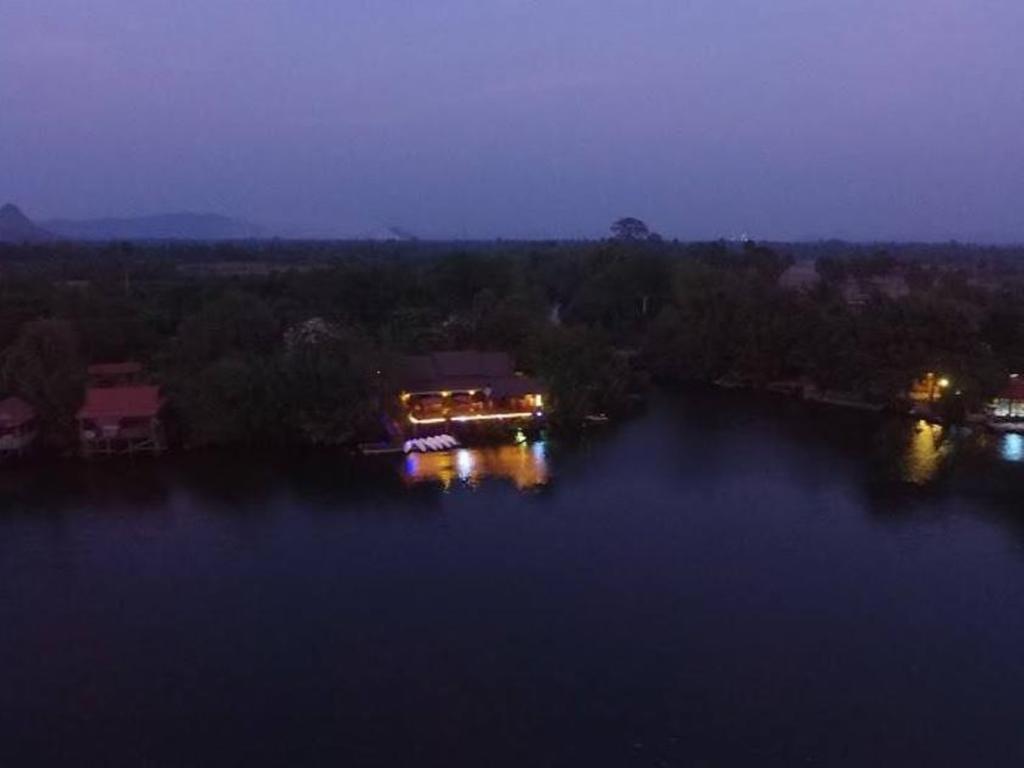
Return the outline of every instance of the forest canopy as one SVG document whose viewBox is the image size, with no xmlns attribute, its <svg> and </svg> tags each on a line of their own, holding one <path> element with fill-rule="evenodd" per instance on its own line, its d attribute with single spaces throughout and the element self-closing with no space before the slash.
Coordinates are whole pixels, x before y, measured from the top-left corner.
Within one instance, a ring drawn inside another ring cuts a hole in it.
<svg viewBox="0 0 1024 768">
<path fill-rule="evenodd" d="M 373 427 L 373 415 L 390 392 L 389 376 L 399 355 L 449 349 L 502 350 L 512 354 L 519 368 L 549 383 L 555 424 L 570 427 L 591 412 L 613 412 L 648 379 L 664 386 L 729 379 L 756 386 L 795 378 L 883 403 L 899 398 L 923 371 L 948 371 L 967 402 L 979 404 L 995 392 L 1010 372 L 1024 370 L 1024 320 L 1019 253 L 992 249 L 897 247 L 888 250 L 831 244 L 785 246 L 748 243 L 679 244 L 649 237 L 628 220 L 609 241 L 577 243 L 274 243 L 3 246 L 0 255 L 0 395 L 16 394 L 37 407 L 47 443 L 70 445 L 87 363 L 139 359 L 166 393 L 180 439 L 189 445 L 345 444 Z M 805 279 L 797 288 L 786 281 L 802 269 Z"/>
</svg>

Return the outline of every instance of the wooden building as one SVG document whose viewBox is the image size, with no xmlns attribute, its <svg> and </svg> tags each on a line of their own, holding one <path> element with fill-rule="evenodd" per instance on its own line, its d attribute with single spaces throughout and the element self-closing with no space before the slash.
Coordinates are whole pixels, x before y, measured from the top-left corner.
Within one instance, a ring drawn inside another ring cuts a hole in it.
<svg viewBox="0 0 1024 768">
<path fill-rule="evenodd" d="M 0 401 L 0 457 L 20 455 L 26 452 L 36 440 L 38 432 L 36 414 L 34 408 L 24 401 L 16 397 L 10 397 Z"/>
<path fill-rule="evenodd" d="M 138 453 L 159 453 L 167 446 L 160 417 L 164 402 L 158 387 L 149 385 L 131 385 L 127 386 L 92 387 L 87 389 L 85 402 L 77 414 L 82 455 L 88 457 L 102 455 L 130 455 Z"/>
<path fill-rule="evenodd" d="M 399 379 L 401 389 L 399 396 L 402 414 L 408 428 L 415 434 L 426 431 L 436 433 L 439 427 L 495 422 L 517 425 L 536 424 L 545 418 L 547 398 L 543 385 L 532 378 L 516 373 L 510 356 L 504 353 L 484 353 L 472 351 L 458 351 L 411 356 L 404 359 Z"/>
</svg>

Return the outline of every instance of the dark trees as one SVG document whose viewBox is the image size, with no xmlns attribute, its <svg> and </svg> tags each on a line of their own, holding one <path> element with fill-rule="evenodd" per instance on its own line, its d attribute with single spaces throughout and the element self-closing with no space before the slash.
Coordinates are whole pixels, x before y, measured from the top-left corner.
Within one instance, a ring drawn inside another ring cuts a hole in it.
<svg viewBox="0 0 1024 768">
<path fill-rule="evenodd" d="M 611 225 L 611 231 L 614 239 L 622 241 L 633 242 L 647 240 L 651 233 L 646 223 L 639 219 L 634 217 L 625 217 L 618 220 Z"/>
<path fill-rule="evenodd" d="M 65 321 L 49 319 L 29 322 L 24 325 L 15 342 L 3 355 L 2 377 L 5 390 L 19 396 L 36 408 L 44 441 L 62 447 L 73 441 L 75 432 L 75 414 L 81 402 L 84 383 L 84 364 L 80 357 L 78 338 L 72 326 Z"/>
</svg>

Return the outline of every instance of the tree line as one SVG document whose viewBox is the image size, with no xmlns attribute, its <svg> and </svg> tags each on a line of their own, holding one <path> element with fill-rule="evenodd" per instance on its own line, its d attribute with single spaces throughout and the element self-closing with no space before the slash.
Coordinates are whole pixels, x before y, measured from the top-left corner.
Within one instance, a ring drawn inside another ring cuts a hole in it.
<svg viewBox="0 0 1024 768">
<path fill-rule="evenodd" d="M 939 267 L 887 255 L 818 258 L 818 284 L 804 290 L 787 289 L 779 279 L 794 261 L 785 248 L 747 243 L 687 244 L 665 241 L 628 222 L 611 241 L 579 243 L 398 244 L 62 245 L 56 248 L 3 247 L 0 260 L 0 395 L 17 394 L 38 408 L 46 441 L 56 448 L 71 446 L 88 362 L 141 360 L 169 397 L 169 423 L 185 445 L 346 444 L 379 429 L 378 416 L 390 393 L 397 359 L 403 354 L 462 348 L 509 351 L 521 368 L 548 382 L 556 425 L 571 429 L 589 414 L 620 409 L 630 394 L 651 379 L 663 386 L 728 378 L 755 386 L 798 378 L 878 402 L 896 401 L 924 371 L 940 370 L 953 378 L 966 403 L 974 406 L 994 394 L 1010 372 L 1024 369 L 1024 305 L 1016 278 L 979 290 L 960 270 L 970 259 Z M 908 294 L 895 299 L 867 289 L 864 303 L 850 305 L 843 286 L 895 271 L 907 276 Z M 196 274 L 189 264 L 257 264 L 257 268 Z"/>
</svg>

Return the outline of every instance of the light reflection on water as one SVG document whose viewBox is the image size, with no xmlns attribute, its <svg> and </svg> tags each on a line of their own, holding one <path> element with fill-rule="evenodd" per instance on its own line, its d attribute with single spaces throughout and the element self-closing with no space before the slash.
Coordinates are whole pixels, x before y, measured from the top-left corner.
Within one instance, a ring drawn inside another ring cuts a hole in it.
<svg viewBox="0 0 1024 768">
<path fill-rule="evenodd" d="M 1019 463 L 1024 462 L 1024 435 L 1018 434 L 1008 434 L 1003 436 L 1000 453 L 1003 459 L 1010 462 Z"/>
<path fill-rule="evenodd" d="M 925 485 L 935 478 L 952 448 L 952 443 L 948 440 L 943 426 L 922 421 L 915 426 L 904 460 L 904 480 L 917 485 Z"/>
<path fill-rule="evenodd" d="M 407 483 L 437 482 L 447 489 L 457 482 L 473 487 L 486 478 L 508 479 L 520 490 L 546 485 L 550 479 L 545 442 L 539 441 L 531 444 L 523 443 L 511 445 L 477 448 L 464 448 L 452 451 L 428 453 L 414 453 L 407 456 L 401 474 Z"/>
</svg>

